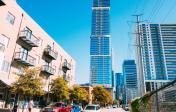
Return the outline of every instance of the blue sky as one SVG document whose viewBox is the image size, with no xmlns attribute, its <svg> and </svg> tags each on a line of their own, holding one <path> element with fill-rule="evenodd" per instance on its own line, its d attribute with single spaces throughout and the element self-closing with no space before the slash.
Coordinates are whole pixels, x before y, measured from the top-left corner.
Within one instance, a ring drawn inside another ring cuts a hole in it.
<svg viewBox="0 0 176 112">
<path fill-rule="evenodd" d="M 89 81 L 89 54 L 91 27 L 91 10 L 92 0 L 17 0 L 18 4 L 52 37 L 75 59 L 77 63 L 76 74 L 76 79 L 77 83 L 84 83 Z M 134 24 L 126 21 L 135 21 L 135 18 L 131 16 L 133 14 L 142 13 L 144 14 L 141 19 L 149 21 L 153 23 L 176 23 L 176 18 L 175 14 L 176 10 L 176 0 L 111 0 L 111 24 L 112 46 L 114 51 L 115 57 L 115 61 L 114 59 L 115 67 L 114 65 L 115 72 L 121 72 L 121 66 L 124 59 L 134 59 L 134 35 L 130 33 L 134 31 Z"/>
</svg>

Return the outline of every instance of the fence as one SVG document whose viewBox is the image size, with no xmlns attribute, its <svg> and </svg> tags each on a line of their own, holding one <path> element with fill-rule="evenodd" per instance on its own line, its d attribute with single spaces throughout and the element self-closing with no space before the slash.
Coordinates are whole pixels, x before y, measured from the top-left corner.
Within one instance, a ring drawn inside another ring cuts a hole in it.
<svg viewBox="0 0 176 112">
<path fill-rule="evenodd" d="M 176 112 L 176 80 L 173 81 L 168 83 L 163 85 L 164 86 L 159 87 L 159 84 L 157 83 L 153 83 L 151 87 L 154 88 L 158 88 L 153 91 L 148 93 L 143 96 L 132 101 L 131 105 L 132 107 L 132 112 Z"/>
<path fill-rule="evenodd" d="M 153 100 L 151 110 L 152 108 L 152 112 L 176 112 L 176 80 L 175 80 L 171 82 L 152 92 L 153 94 L 151 96 L 151 100 Z"/>
</svg>

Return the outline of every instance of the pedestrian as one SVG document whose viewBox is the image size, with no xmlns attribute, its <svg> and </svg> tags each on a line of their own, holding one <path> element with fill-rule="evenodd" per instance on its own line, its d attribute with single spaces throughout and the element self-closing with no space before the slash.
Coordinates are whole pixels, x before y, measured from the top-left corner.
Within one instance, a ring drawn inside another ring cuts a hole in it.
<svg viewBox="0 0 176 112">
<path fill-rule="evenodd" d="M 28 106 L 28 111 L 31 112 L 32 112 L 32 110 L 34 103 L 33 105 L 33 100 L 30 100 Z"/>
</svg>

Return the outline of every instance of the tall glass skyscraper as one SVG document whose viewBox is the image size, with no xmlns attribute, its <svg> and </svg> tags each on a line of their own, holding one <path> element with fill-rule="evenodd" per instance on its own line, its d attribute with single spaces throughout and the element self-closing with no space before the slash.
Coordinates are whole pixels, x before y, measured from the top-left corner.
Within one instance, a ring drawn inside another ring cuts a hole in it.
<svg viewBox="0 0 176 112">
<path fill-rule="evenodd" d="M 90 47 L 90 83 L 93 85 L 102 85 L 106 87 L 112 87 L 112 56 L 110 34 L 110 0 L 93 0 L 92 11 L 92 29 L 90 38 L 91 42 Z"/>
</svg>

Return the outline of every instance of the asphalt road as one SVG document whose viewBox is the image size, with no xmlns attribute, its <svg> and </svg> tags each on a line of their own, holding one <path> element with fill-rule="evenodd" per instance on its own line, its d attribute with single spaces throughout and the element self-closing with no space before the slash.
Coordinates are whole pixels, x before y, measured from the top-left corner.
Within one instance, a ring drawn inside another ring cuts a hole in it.
<svg viewBox="0 0 176 112">
<path fill-rule="evenodd" d="M 102 112 L 128 112 L 126 111 L 121 108 L 113 108 L 111 109 L 102 109 Z"/>
</svg>

